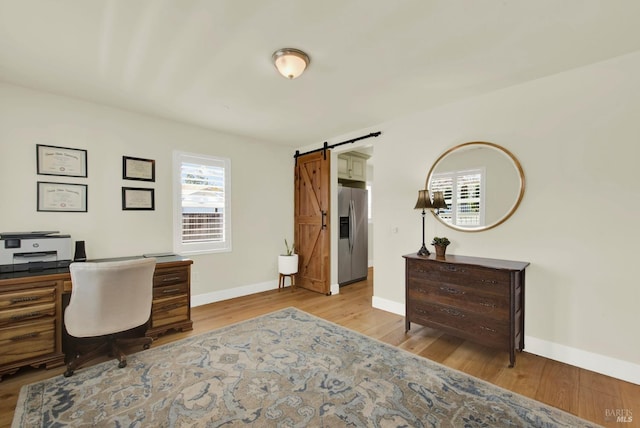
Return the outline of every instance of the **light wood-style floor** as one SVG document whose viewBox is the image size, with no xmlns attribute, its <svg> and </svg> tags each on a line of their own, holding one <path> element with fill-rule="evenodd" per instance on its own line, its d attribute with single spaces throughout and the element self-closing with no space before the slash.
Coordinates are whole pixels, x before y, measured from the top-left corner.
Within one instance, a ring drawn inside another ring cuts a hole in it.
<svg viewBox="0 0 640 428">
<path fill-rule="evenodd" d="M 467 373 L 515 392 L 551 405 L 590 421 L 609 427 L 640 427 L 640 386 L 581 369 L 524 352 L 517 355 L 515 368 L 508 369 L 508 353 L 491 350 L 438 332 L 432 329 L 413 324 L 409 332 L 405 334 L 403 317 L 371 307 L 373 273 L 371 269 L 368 280 L 342 287 L 338 295 L 326 296 L 302 289 L 291 291 L 289 287 L 281 291 L 274 290 L 193 308 L 194 331 L 182 333 L 170 333 L 158 339 L 154 345 L 173 341 L 291 306 L 398 347 Z M 4 378 L 0 385 L 0 427 L 10 427 L 21 386 L 64 373 L 64 367 L 47 370 L 27 368 Z M 607 412 L 617 410 L 632 412 L 633 423 L 619 423 L 607 416 Z"/>
</svg>

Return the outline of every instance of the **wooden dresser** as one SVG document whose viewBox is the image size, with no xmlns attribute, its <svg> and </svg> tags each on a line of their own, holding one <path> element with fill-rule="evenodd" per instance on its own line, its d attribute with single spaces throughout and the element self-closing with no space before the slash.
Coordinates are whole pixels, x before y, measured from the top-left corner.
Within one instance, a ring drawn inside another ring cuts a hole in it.
<svg viewBox="0 0 640 428">
<path fill-rule="evenodd" d="M 523 262 L 452 255 L 439 258 L 434 255 L 424 256 L 412 254 L 403 256 L 406 262 L 405 294 L 406 298 L 406 331 L 410 329 L 411 322 L 438 329 L 446 333 L 487 346 L 508 351 L 510 356 L 509 368 L 515 364 L 515 350 L 524 350 L 524 325 L 525 269 L 530 263 Z"/>
<path fill-rule="evenodd" d="M 63 336 L 65 335 L 63 322 L 64 304 L 70 295 L 72 285 L 68 269 L 53 269 L 37 272 L 23 272 L 12 274 L 0 274 L 0 381 L 4 375 L 14 373 L 21 367 L 28 366 L 52 368 L 64 364 Z M 151 322 L 146 335 L 154 338 L 172 329 L 183 331 L 192 329 L 190 306 L 190 271 L 192 260 L 173 256 L 158 258 L 154 278 L 154 286 Z M 104 259 L 98 261 L 112 261 L 134 258 Z"/>
</svg>

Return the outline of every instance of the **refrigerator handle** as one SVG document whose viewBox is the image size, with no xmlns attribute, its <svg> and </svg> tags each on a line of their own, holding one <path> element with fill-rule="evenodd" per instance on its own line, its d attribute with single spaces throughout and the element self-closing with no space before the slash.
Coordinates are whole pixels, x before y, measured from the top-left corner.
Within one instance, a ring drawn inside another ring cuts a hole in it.
<svg viewBox="0 0 640 428">
<path fill-rule="evenodd" d="M 355 242 L 354 242 L 356 234 L 355 233 L 356 221 L 355 204 L 353 200 L 351 200 L 350 203 L 350 253 L 353 253 L 354 245 L 355 247 Z"/>
<path fill-rule="evenodd" d="M 352 232 L 352 207 L 351 200 L 349 200 L 348 213 L 348 222 L 349 226 L 348 241 L 348 248 L 349 254 L 351 254 L 352 242 L 353 237 Z"/>
</svg>

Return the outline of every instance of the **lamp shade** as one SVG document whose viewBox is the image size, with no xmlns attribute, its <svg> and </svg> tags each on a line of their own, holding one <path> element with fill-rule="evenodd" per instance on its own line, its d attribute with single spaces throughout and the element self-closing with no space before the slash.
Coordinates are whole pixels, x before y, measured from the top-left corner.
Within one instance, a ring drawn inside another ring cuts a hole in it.
<svg viewBox="0 0 640 428">
<path fill-rule="evenodd" d="M 292 48 L 286 48 L 276 51 L 272 56 L 275 66 L 281 75 L 289 79 L 294 79 L 302 74 L 310 62 L 309 56 L 302 51 Z"/>
<path fill-rule="evenodd" d="M 434 191 L 433 194 L 433 208 L 438 209 L 444 209 L 448 208 L 444 198 L 444 193 L 441 191 Z"/>
<path fill-rule="evenodd" d="M 418 199 L 414 208 L 415 209 L 423 209 L 434 208 L 430 198 L 429 193 L 427 189 L 423 189 L 418 191 L 419 195 L 418 194 Z"/>
</svg>

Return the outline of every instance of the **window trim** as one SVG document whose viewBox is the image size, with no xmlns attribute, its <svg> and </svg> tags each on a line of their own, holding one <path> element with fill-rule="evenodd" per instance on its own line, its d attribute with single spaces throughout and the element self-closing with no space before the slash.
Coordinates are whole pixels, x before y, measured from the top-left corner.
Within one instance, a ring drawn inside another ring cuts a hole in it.
<svg viewBox="0 0 640 428">
<path fill-rule="evenodd" d="M 192 255 L 212 253 L 232 252 L 232 234 L 231 221 L 232 217 L 231 202 L 231 159 L 229 158 L 179 151 L 173 151 L 173 158 L 173 252 L 182 255 Z M 181 173 L 182 163 L 186 161 L 217 166 L 222 162 L 224 166 L 224 233 L 225 239 L 221 242 L 210 242 L 184 243 L 182 240 L 182 186 Z"/>
</svg>

